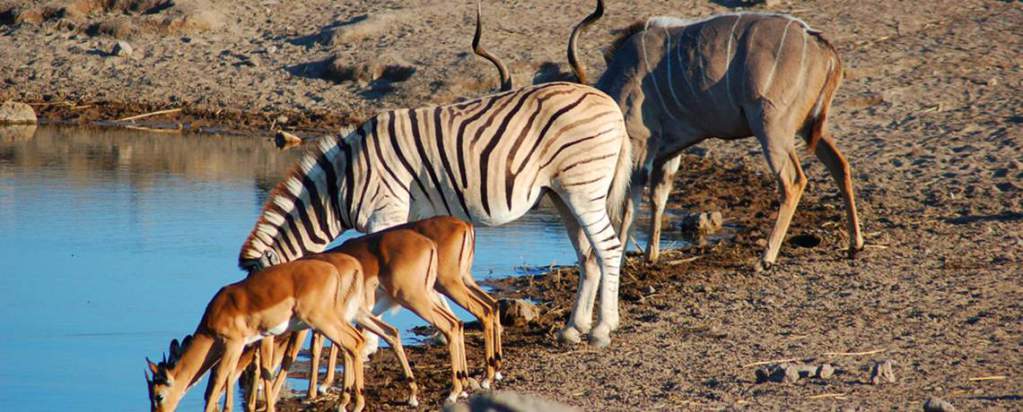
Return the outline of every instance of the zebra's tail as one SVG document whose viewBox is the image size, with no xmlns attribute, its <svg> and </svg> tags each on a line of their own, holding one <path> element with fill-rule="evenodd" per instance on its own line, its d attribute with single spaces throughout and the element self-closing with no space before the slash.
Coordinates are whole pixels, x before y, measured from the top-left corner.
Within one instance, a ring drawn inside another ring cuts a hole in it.
<svg viewBox="0 0 1023 412">
<path fill-rule="evenodd" d="M 607 200 L 608 212 L 613 225 L 617 230 L 621 228 L 624 217 L 624 209 L 626 198 L 629 193 L 629 189 L 633 174 L 634 166 L 632 159 L 631 141 L 626 131 L 623 119 L 620 127 L 621 133 L 621 146 L 610 189 Z"/>
</svg>

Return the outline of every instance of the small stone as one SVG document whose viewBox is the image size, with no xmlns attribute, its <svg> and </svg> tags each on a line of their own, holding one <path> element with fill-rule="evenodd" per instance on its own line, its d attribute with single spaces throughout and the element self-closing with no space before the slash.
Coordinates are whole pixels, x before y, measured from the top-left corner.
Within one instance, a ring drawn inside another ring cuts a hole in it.
<svg viewBox="0 0 1023 412">
<path fill-rule="evenodd" d="M 997 77 L 991 77 L 987 82 L 987 86 L 991 87 L 995 87 L 998 86 L 999 82 Z"/>
<path fill-rule="evenodd" d="M 277 116 L 276 121 L 277 125 L 283 125 L 288 123 L 290 119 L 285 115 L 281 115 Z"/>
<path fill-rule="evenodd" d="M 890 360 L 886 360 L 884 361 L 875 363 L 871 370 L 871 374 L 870 381 L 872 385 L 877 385 L 885 381 L 895 384 L 896 380 L 892 369 L 894 362 Z"/>
<path fill-rule="evenodd" d="M 134 53 L 132 46 L 128 42 L 124 41 L 117 41 L 112 50 L 110 54 L 115 56 L 124 57 L 129 57 Z"/>
<path fill-rule="evenodd" d="M 5 101 L 0 107 L 0 124 L 37 124 L 37 118 L 33 108 L 29 105 L 24 103 L 12 101 Z"/>
<path fill-rule="evenodd" d="M 645 291 L 647 295 L 653 294 L 657 291 L 656 290 L 653 286 L 648 286 Z"/>
<path fill-rule="evenodd" d="M 500 315 L 500 320 L 502 325 L 519 327 L 524 326 L 535 319 L 539 316 L 539 310 L 535 305 L 523 299 L 502 299 L 499 301 Z"/>
<path fill-rule="evenodd" d="M 817 368 L 816 372 L 816 376 L 821 379 L 829 379 L 835 374 L 835 370 L 833 366 L 829 364 L 822 364 Z"/>
<path fill-rule="evenodd" d="M 957 409 L 950 403 L 946 401 L 940 399 L 936 397 L 930 397 L 923 405 L 923 410 L 926 412 L 953 412 Z"/>
</svg>

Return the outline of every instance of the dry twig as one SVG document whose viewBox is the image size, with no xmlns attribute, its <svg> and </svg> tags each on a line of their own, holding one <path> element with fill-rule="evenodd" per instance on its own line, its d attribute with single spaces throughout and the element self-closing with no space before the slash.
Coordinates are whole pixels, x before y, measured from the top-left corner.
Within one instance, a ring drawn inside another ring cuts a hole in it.
<svg viewBox="0 0 1023 412">
<path fill-rule="evenodd" d="M 132 116 L 127 117 L 116 120 L 117 122 L 135 120 L 139 119 L 158 115 L 176 113 L 181 111 L 181 108 L 176 108 L 174 109 L 170 109 L 158 111 Z"/>
<path fill-rule="evenodd" d="M 885 352 L 887 348 L 880 348 L 882 349 L 877 349 L 869 351 L 861 352 L 828 352 L 822 355 L 832 357 L 839 356 L 859 356 L 870 355 Z"/>
</svg>

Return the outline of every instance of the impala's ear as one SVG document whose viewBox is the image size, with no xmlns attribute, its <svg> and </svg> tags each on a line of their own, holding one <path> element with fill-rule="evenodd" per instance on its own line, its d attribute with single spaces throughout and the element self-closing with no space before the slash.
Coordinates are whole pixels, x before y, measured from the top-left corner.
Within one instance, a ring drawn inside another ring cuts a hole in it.
<svg viewBox="0 0 1023 412">
<path fill-rule="evenodd" d="M 170 343 L 169 349 L 169 353 L 172 360 L 177 359 L 179 355 L 180 345 L 178 340 L 176 339 L 172 339 Z"/>
<path fill-rule="evenodd" d="M 148 386 L 152 384 L 152 379 L 150 371 L 151 370 L 147 368 L 145 371 L 145 378 Z"/>
<path fill-rule="evenodd" d="M 148 367 L 148 372 L 149 372 L 151 372 L 153 376 L 157 375 L 159 368 L 157 364 L 153 362 L 147 357 L 146 356 L 146 360 Z"/>
</svg>

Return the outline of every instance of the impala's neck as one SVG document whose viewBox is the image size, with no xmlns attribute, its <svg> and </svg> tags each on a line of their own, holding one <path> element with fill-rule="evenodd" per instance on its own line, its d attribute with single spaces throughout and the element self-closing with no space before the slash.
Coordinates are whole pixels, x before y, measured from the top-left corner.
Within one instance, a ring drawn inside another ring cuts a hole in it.
<svg viewBox="0 0 1023 412">
<path fill-rule="evenodd" d="M 182 394 L 201 379 L 206 372 L 220 360 L 220 350 L 215 350 L 215 339 L 207 334 L 198 331 L 193 337 L 187 347 L 182 350 L 184 351 L 168 374 L 177 382 L 188 383 L 183 386 L 177 386 Z"/>
</svg>

